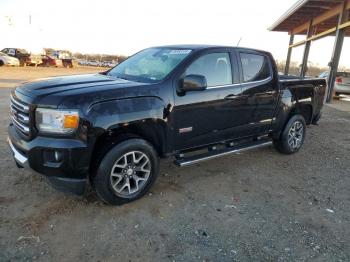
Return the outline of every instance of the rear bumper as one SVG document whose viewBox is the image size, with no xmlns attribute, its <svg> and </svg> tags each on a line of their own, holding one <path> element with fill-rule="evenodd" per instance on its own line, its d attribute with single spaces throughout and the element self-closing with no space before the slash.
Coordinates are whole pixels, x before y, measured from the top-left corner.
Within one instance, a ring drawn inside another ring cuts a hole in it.
<svg viewBox="0 0 350 262">
<path fill-rule="evenodd" d="M 74 139 L 59 139 L 43 137 L 37 137 L 30 141 L 26 141 L 21 138 L 16 131 L 13 125 L 10 125 L 8 129 L 8 143 L 16 163 L 18 167 L 23 167 L 31 169 L 38 173 L 46 176 L 53 187 L 61 191 L 74 193 L 75 194 L 83 194 L 86 185 L 88 174 L 90 158 L 90 150 L 82 141 Z M 55 152 L 58 152 L 58 161 L 56 161 Z"/>
<path fill-rule="evenodd" d="M 350 94 L 350 84 L 335 84 L 334 88 L 335 92 L 345 94 Z"/>
</svg>

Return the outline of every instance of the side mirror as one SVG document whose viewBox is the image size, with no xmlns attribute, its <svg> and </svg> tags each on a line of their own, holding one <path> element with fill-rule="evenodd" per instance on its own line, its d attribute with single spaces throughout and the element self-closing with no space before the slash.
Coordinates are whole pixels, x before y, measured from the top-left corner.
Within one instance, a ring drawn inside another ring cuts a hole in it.
<svg viewBox="0 0 350 262">
<path fill-rule="evenodd" d="M 202 91 L 206 89 L 207 87 L 207 82 L 205 76 L 201 75 L 196 75 L 192 74 L 194 75 L 188 75 L 183 78 L 180 82 L 180 89 L 182 92 L 193 91 Z"/>
</svg>

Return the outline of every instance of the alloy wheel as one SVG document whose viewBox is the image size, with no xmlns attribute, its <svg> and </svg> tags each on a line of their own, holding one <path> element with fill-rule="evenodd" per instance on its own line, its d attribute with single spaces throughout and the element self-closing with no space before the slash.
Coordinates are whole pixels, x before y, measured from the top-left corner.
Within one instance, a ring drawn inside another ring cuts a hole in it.
<svg viewBox="0 0 350 262">
<path fill-rule="evenodd" d="M 296 150 L 300 148 L 302 144 L 304 132 L 304 128 L 303 124 L 299 121 L 295 121 L 289 130 L 288 135 L 288 143 L 290 147 L 294 150 Z"/>
<path fill-rule="evenodd" d="M 111 185 L 116 194 L 125 197 L 127 197 L 141 190 L 146 184 L 150 176 L 151 170 L 151 163 L 149 157 L 145 153 L 138 151 L 132 151 L 126 153 L 119 158 L 115 163 L 112 168 L 110 176 Z"/>
</svg>

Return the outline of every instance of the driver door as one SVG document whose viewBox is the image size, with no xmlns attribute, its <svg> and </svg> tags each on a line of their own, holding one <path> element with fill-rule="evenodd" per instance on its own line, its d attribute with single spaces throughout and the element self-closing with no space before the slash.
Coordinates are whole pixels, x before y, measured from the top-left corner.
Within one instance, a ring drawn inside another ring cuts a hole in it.
<svg viewBox="0 0 350 262">
<path fill-rule="evenodd" d="M 194 59 L 185 70 L 180 79 L 188 75 L 200 75 L 205 76 L 207 83 L 207 89 L 200 91 L 189 91 L 184 94 L 175 93 L 175 105 L 172 112 L 173 118 L 174 138 L 175 150 L 181 150 L 200 146 L 243 135 L 239 127 L 241 124 L 240 112 L 241 102 L 241 86 L 238 82 L 238 70 L 236 56 L 231 50 L 221 50 L 205 53 Z"/>
</svg>

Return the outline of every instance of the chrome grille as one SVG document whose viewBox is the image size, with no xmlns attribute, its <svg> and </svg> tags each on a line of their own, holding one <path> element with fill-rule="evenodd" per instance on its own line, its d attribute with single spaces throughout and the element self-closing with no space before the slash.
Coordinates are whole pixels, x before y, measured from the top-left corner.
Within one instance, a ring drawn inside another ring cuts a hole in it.
<svg viewBox="0 0 350 262">
<path fill-rule="evenodd" d="M 30 125 L 29 127 L 30 121 L 29 110 L 29 106 L 20 101 L 16 99 L 11 95 L 10 100 L 11 98 L 10 110 L 10 114 L 12 122 L 20 132 L 27 136 L 31 135 L 30 134 Z"/>
</svg>

